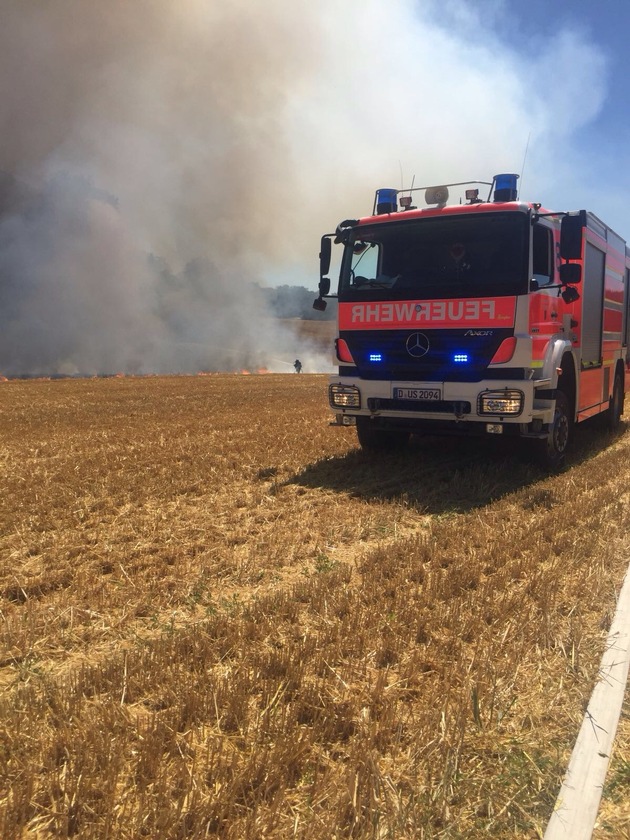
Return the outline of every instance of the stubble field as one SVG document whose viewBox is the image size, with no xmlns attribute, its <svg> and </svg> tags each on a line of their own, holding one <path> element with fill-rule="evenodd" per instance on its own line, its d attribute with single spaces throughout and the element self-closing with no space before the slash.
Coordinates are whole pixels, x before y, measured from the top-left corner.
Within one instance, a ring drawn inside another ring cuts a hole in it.
<svg viewBox="0 0 630 840">
<path fill-rule="evenodd" d="M 630 558 L 630 437 L 583 429 L 566 472 L 549 478 L 516 454 L 484 442 L 418 438 L 406 453 L 367 457 L 358 450 L 352 429 L 329 429 L 324 375 L 215 376 L 0 382 L 0 836 L 106 838 L 396 838 L 541 838 L 593 685 L 619 587 Z M 627 705 L 595 837 L 629 837 L 630 744 Z"/>
</svg>

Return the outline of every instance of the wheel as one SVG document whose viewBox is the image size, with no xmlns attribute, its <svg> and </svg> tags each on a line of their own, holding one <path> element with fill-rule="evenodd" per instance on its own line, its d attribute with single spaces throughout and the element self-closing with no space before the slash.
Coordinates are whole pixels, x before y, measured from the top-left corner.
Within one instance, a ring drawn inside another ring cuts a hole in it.
<svg viewBox="0 0 630 840">
<path fill-rule="evenodd" d="M 547 437 L 538 441 L 538 460 L 544 468 L 553 471 L 559 470 L 563 466 L 566 453 L 570 443 L 573 423 L 570 413 L 569 402 L 564 392 L 557 390 L 556 403 L 553 422 L 550 424 Z"/>
<path fill-rule="evenodd" d="M 618 429 L 623 412 L 624 404 L 624 400 L 623 379 L 618 373 L 615 377 L 612 396 L 610 400 L 610 404 L 604 415 L 605 419 L 606 429 L 610 432 L 614 432 Z"/>
<path fill-rule="evenodd" d="M 404 430 L 396 430 L 380 429 L 369 417 L 361 416 L 357 416 L 356 422 L 357 435 L 361 448 L 368 451 L 377 451 L 403 449 L 407 444 L 410 437 L 410 433 Z"/>
</svg>

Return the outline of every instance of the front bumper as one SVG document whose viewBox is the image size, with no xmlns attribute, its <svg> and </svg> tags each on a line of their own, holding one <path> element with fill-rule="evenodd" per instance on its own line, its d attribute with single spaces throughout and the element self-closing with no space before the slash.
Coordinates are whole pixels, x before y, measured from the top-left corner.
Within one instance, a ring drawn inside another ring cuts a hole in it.
<svg viewBox="0 0 630 840">
<path fill-rule="evenodd" d="M 335 376 L 330 379 L 329 398 L 331 409 L 335 412 L 337 425 L 350 425 L 357 416 L 369 416 L 384 428 L 424 428 L 429 427 L 449 429 L 467 424 L 479 431 L 502 432 L 502 426 L 513 433 L 537 436 L 553 420 L 554 404 L 549 381 L 533 380 L 483 380 L 479 382 L 433 382 L 374 380 Z M 544 399 L 536 394 L 544 394 Z"/>
</svg>

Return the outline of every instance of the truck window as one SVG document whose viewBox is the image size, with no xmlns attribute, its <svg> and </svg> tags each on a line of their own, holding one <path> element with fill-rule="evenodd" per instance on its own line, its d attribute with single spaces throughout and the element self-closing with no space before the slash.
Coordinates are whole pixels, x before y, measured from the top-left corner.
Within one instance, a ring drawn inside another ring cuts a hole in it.
<svg viewBox="0 0 630 840">
<path fill-rule="evenodd" d="M 553 247 L 553 235 L 551 229 L 541 224 L 535 224 L 533 230 L 532 273 L 532 277 L 538 281 L 541 286 L 553 282 L 554 276 Z"/>
<path fill-rule="evenodd" d="M 379 275 L 380 247 L 377 243 L 357 239 L 353 244 L 351 254 L 350 285 L 357 287 L 375 282 L 378 275 Z"/>
<path fill-rule="evenodd" d="M 339 291 L 340 299 L 355 300 L 365 299 L 448 298 L 523 294 L 527 291 L 529 255 L 529 221 L 525 212 L 434 215 L 411 220 L 404 219 L 358 227 L 346 247 L 341 274 Z M 545 240 L 547 267 L 549 272 L 551 247 Z M 548 228 L 542 234 L 552 234 Z"/>
</svg>

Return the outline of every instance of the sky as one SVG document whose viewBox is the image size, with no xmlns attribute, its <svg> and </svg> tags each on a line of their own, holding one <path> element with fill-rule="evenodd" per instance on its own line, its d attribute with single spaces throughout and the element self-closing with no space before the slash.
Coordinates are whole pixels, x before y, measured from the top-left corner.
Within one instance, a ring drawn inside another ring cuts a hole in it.
<svg viewBox="0 0 630 840">
<path fill-rule="evenodd" d="M 221 0 L 109 0 L 105 5 L 72 0 L 0 0 L 0 372 L 174 372 L 262 365 L 275 358 L 281 370 L 296 357 L 292 338 L 268 320 L 252 283 L 317 286 L 319 238 L 343 219 L 371 213 L 374 189 L 490 178 L 500 172 L 519 172 L 522 199 L 541 202 L 547 209 L 589 209 L 630 240 L 626 195 L 630 187 L 630 127 L 625 83 L 630 67 L 625 39 L 626 5 L 610 0 L 327 0 Z M 305 370 L 326 369 L 326 362 L 312 357 Z"/>
<path fill-rule="evenodd" d="M 572 186 L 570 177 L 563 178 L 557 193 L 559 203 L 570 199 L 579 204 L 581 186 L 585 183 L 595 213 L 630 240 L 630 219 L 626 213 L 624 196 L 627 191 L 630 138 L 630 100 L 627 89 L 627 80 L 630 75 L 630 54 L 627 43 L 627 27 L 630 23 L 630 5 L 616 0 L 530 0 L 526 3 L 514 1 L 502 4 L 504 10 L 497 21 L 496 30 L 503 38 L 512 39 L 511 32 L 517 31 L 520 37 L 512 43 L 525 62 L 555 33 L 572 32 L 595 50 L 603 64 L 602 70 L 594 69 L 593 77 L 602 72 L 600 100 L 594 114 L 572 137 L 572 145 L 582 164 L 582 171 L 575 173 Z M 578 53 L 568 65 L 551 65 L 540 80 L 541 84 L 553 86 L 555 78 L 570 76 L 581 59 Z"/>
</svg>

